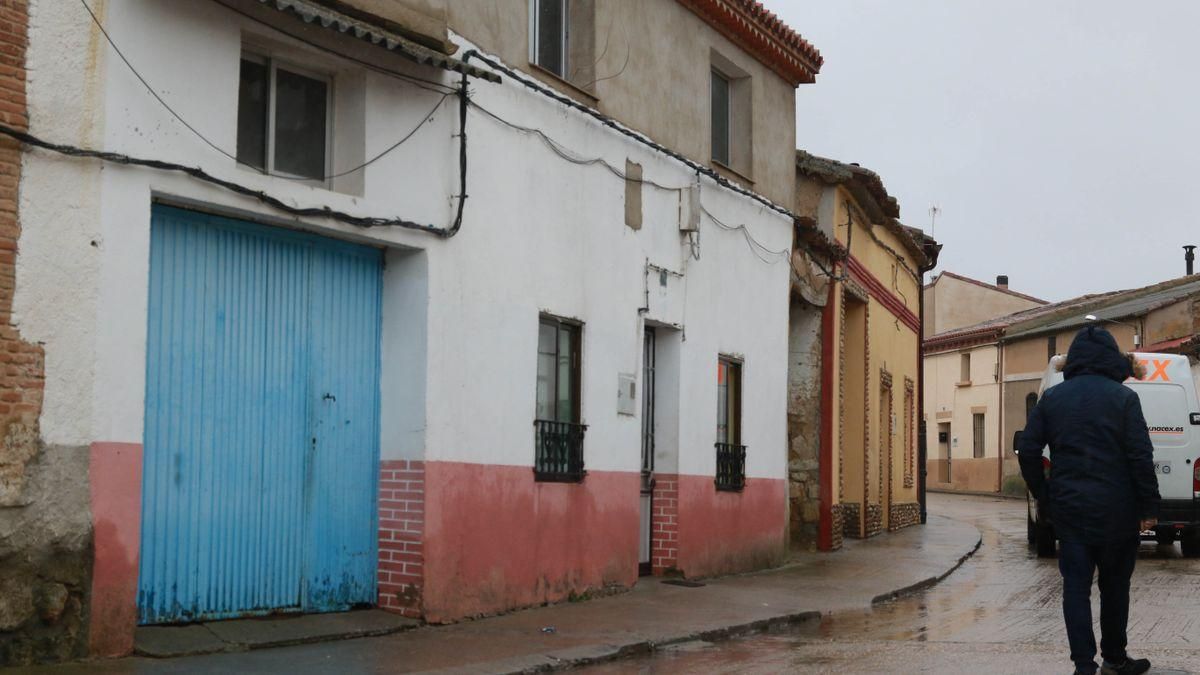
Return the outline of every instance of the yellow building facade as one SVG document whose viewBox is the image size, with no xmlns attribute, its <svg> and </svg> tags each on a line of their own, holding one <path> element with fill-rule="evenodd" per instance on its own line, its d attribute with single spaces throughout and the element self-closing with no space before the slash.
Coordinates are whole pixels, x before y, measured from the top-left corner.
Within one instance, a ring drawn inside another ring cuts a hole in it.
<svg viewBox="0 0 1200 675">
<path fill-rule="evenodd" d="M 837 548 L 843 536 L 866 537 L 920 523 L 918 443 L 920 406 L 921 278 L 936 259 L 938 247 L 932 239 L 898 222 L 898 203 L 888 195 L 879 177 L 869 170 L 799 152 L 797 162 L 797 215 L 812 219 L 843 251 L 832 270 L 824 319 L 822 430 L 821 494 L 821 548 Z"/>
</svg>

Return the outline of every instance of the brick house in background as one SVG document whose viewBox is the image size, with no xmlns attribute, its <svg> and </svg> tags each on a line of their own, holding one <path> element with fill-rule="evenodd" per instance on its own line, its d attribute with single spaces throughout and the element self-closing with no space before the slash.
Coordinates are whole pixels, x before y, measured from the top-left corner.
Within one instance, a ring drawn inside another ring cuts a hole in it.
<svg viewBox="0 0 1200 675">
<path fill-rule="evenodd" d="M 1200 279 L 1190 275 L 1135 289 L 1091 294 L 1006 315 L 985 322 L 939 333 L 925 340 L 926 400 L 929 488 L 948 491 L 1020 493 L 1023 488 L 1013 447 L 1013 435 L 1023 430 L 1029 410 L 1037 403 L 1041 379 L 1052 356 L 1066 353 L 1076 332 L 1087 324 L 1086 315 L 1097 315 L 1125 351 L 1187 354 L 1196 369 L 1200 323 Z"/>
</svg>

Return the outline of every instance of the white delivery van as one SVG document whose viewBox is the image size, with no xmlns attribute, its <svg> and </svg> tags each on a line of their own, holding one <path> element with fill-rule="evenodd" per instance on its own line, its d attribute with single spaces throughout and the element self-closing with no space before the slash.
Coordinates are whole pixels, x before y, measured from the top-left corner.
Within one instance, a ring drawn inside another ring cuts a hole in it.
<svg viewBox="0 0 1200 675">
<path fill-rule="evenodd" d="M 1200 405 L 1188 357 L 1172 354 L 1135 353 L 1135 357 L 1146 367 L 1145 379 L 1131 379 L 1124 383 L 1138 394 L 1154 447 L 1154 463 L 1162 501 L 1158 525 L 1153 534 L 1160 544 L 1169 545 L 1179 538 L 1184 556 L 1200 558 L 1200 512 L 1197 507 L 1200 496 Z M 1038 557 L 1053 557 L 1057 543 L 1051 521 L 1039 518 L 1038 500 L 1027 494 L 1029 542 L 1036 545 Z M 1039 394 L 1063 381 L 1061 366 L 1066 356 L 1059 355 L 1052 358 L 1042 379 Z M 1052 465 L 1053 459 L 1047 447 L 1044 465 L 1048 470 Z"/>
</svg>

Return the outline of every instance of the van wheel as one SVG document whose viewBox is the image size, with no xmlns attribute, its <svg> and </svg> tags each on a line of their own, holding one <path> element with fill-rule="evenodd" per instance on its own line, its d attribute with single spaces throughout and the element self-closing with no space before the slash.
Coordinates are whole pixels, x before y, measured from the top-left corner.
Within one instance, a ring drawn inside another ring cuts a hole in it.
<svg viewBox="0 0 1200 675">
<path fill-rule="evenodd" d="M 1159 528 L 1155 530 L 1155 540 L 1160 545 L 1168 546 L 1173 544 L 1175 540 L 1175 533 L 1173 528 Z"/>
<path fill-rule="evenodd" d="M 1200 531 L 1195 527 L 1189 527 L 1182 532 L 1181 539 L 1181 546 L 1183 557 L 1193 558 L 1200 557 Z"/>
<path fill-rule="evenodd" d="M 1056 537 L 1053 527 L 1048 525 L 1038 525 L 1036 528 L 1036 539 L 1035 543 L 1036 551 L 1037 558 L 1054 558 L 1056 555 Z"/>
</svg>

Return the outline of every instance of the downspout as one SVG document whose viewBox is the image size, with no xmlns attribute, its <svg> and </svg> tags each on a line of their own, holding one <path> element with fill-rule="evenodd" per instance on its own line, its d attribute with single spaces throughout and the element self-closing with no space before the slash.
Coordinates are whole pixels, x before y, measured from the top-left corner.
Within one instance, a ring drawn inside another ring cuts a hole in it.
<svg viewBox="0 0 1200 675">
<path fill-rule="evenodd" d="M 834 389 L 835 385 L 834 368 L 834 344 L 840 336 L 835 332 L 835 305 L 836 291 L 840 282 L 836 274 L 837 264 L 835 260 L 833 267 L 835 273 L 830 280 L 827 302 L 822 312 L 821 403 L 821 434 L 819 456 L 819 487 L 820 493 L 818 539 L 818 549 L 824 551 L 832 550 L 833 540 L 832 526 L 833 472 L 834 451 L 833 442 Z"/>
<path fill-rule="evenodd" d="M 927 503 L 926 494 L 927 472 L 927 425 L 925 415 L 925 399 L 924 394 L 925 372 L 924 366 L 925 350 L 924 330 L 925 324 L 925 308 L 924 275 L 936 267 L 941 246 L 929 238 L 924 247 L 926 262 L 920 268 L 920 290 L 918 302 L 921 331 L 919 336 L 917 392 L 917 401 L 919 425 L 918 456 L 918 500 L 920 508 L 920 524 L 927 524 Z"/>
<path fill-rule="evenodd" d="M 1004 411 L 1005 407 L 1004 384 L 1004 354 L 1002 342 L 998 337 L 996 344 L 996 348 L 998 352 L 997 368 L 998 406 L 998 460 L 997 493 L 1002 493 L 1003 483 L 1003 462 L 1005 454 L 1004 445 Z"/>
</svg>

